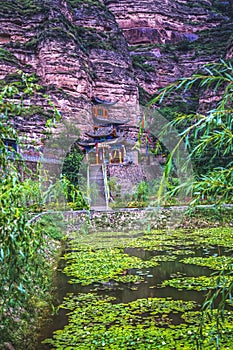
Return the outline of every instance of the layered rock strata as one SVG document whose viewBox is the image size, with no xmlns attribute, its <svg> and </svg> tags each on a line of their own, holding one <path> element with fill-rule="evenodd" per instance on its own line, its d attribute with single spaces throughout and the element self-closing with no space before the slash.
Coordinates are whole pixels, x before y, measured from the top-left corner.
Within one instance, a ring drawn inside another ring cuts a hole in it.
<svg viewBox="0 0 233 350">
<path fill-rule="evenodd" d="M 219 58 L 230 57 L 230 53 L 227 53 L 227 43 L 229 42 L 232 30 L 232 6 L 231 1 L 224 1 L 226 2 L 205 0 L 196 1 L 184 0 L 167 0 L 163 2 L 151 0 L 145 1 L 139 1 L 123 0 L 121 1 L 107 0 L 105 2 L 109 9 L 112 11 L 128 42 L 132 60 L 139 86 L 148 93 L 153 94 L 161 87 L 173 81 L 177 78 L 190 75 L 194 72 L 202 65 L 209 62 L 219 60 Z"/>
<path fill-rule="evenodd" d="M 114 18 L 113 14 L 100 2 L 58 1 L 51 0 L 38 2 L 30 1 L 15 1 L 11 3 L 4 1 L 1 7 L 0 20 L 1 29 L 0 34 L 1 59 L 0 76 L 3 80 L 8 74 L 13 74 L 20 69 L 29 73 L 35 73 L 40 79 L 40 84 L 44 86 L 66 122 L 76 126 L 82 131 L 86 130 L 92 122 L 91 109 L 91 100 L 95 96 L 110 100 L 118 100 L 124 106 L 125 104 L 133 106 L 138 103 L 138 90 L 126 41 Z M 23 124 L 21 118 L 16 118 L 16 127 L 32 141 L 37 140 L 41 145 L 40 138 L 32 131 L 37 128 L 39 135 L 45 124 L 39 116 L 35 114 L 35 118 L 29 121 L 25 119 Z M 132 124 L 136 122 L 132 116 Z"/>
<path fill-rule="evenodd" d="M 190 75 L 204 63 L 217 60 L 221 57 L 232 58 L 232 1 L 200 0 L 196 1 L 180 0 L 167 0 L 163 2 L 154 0 L 141 1 L 123 0 L 119 1 L 115 0 L 20 0 L 8 1 L 2 0 L 0 10 L 0 79 L 13 74 L 20 69 L 30 74 L 34 73 L 40 78 L 40 82 L 61 113 L 64 122 L 78 128 L 82 132 L 88 130 L 92 124 L 91 109 L 91 102 L 94 96 L 113 101 L 118 100 L 118 114 L 129 121 L 129 125 L 137 125 L 140 112 L 138 108 L 139 101 L 145 100 L 159 88 L 179 77 Z M 33 142 L 39 147 L 43 146 L 46 118 L 38 110 L 28 118 L 23 115 L 16 118 L 15 126 L 27 137 L 29 144 Z M 43 108 L 48 109 L 40 100 L 35 103 L 41 104 Z"/>
</svg>

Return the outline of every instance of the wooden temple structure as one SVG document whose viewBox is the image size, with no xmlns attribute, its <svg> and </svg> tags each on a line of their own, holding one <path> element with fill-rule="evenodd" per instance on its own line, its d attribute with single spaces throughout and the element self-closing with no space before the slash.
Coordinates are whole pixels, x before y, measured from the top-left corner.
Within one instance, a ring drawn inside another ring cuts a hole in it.
<svg viewBox="0 0 233 350">
<path fill-rule="evenodd" d="M 75 142 L 81 148 L 85 155 L 87 167 L 87 198 L 89 198 L 89 204 L 92 209 L 109 208 L 109 204 L 112 199 L 108 183 L 109 178 L 114 177 L 118 179 L 122 192 L 129 193 L 135 184 L 145 179 L 145 168 L 143 171 L 142 158 L 147 166 L 150 162 L 149 147 L 149 138 L 147 132 L 143 128 L 143 144 L 139 151 L 135 146 L 138 141 L 138 133 L 140 128 L 137 126 L 127 125 L 130 120 L 123 120 L 117 119 L 115 111 L 117 111 L 110 107 L 114 105 L 118 102 L 111 102 L 94 98 L 92 112 L 93 125 L 92 130 L 85 132 L 81 140 Z"/>
<path fill-rule="evenodd" d="M 94 98 L 94 104 L 92 110 L 92 115 L 94 124 L 93 126 L 93 130 L 85 133 L 83 140 L 77 142 L 78 146 L 82 148 L 86 156 L 86 160 L 91 164 L 101 164 L 105 163 L 110 164 L 117 164 L 129 161 L 129 157 L 127 155 L 127 150 L 128 146 L 132 146 L 132 141 L 128 140 L 124 137 L 124 132 L 121 128 L 130 121 L 128 120 L 124 121 L 115 119 L 109 119 L 108 107 L 113 105 L 118 102 L 111 102 Z"/>
</svg>

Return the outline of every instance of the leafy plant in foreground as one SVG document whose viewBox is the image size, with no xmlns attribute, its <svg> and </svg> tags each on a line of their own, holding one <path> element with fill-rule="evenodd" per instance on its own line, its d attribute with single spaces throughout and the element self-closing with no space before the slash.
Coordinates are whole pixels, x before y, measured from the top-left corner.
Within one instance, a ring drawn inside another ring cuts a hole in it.
<svg viewBox="0 0 233 350">
<path fill-rule="evenodd" d="M 43 233 L 32 224 L 30 212 L 30 204 L 36 201 L 30 179 L 23 180 L 21 173 L 27 171 L 20 156 L 15 149 L 14 152 L 5 146 L 4 140 L 9 139 L 13 139 L 19 144 L 18 135 L 12 127 L 12 120 L 16 115 L 20 115 L 24 104 L 24 100 L 29 98 L 34 95 L 39 88 L 35 83 L 34 77 L 28 77 L 23 73 L 17 76 L 18 81 L 12 81 L 7 84 L 1 81 L 0 86 L 0 173 L 1 180 L 0 185 L 0 261 L 1 265 L 0 286 L 0 318 L 1 322 L 0 333 L 0 342 L 10 341 L 19 349 L 25 348 L 30 349 L 30 337 L 24 337 L 27 322 L 32 321 L 36 298 L 40 297 L 45 291 L 48 277 L 44 275 L 44 270 L 47 265 L 45 258 L 45 245 Z M 55 115 L 51 114 L 51 120 Z M 15 331 L 19 328 L 19 332 Z"/>
<path fill-rule="evenodd" d="M 184 142 L 190 153 L 191 160 L 206 158 L 206 154 L 211 153 L 211 165 L 206 173 L 199 173 L 194 183 L 183 183 L 177 186 L 170 193 L 172 196 L 176 190 L 185 189 L 187 194 L 192 194 L 193 198 L 191 204 L 195 205 L 199 203 L 204 199 L 214 204 L 232 203 L 233 191 L 233 162 L 231 158 L 233 151 L 233 110 L 232 106 L 233 94 L 233 68 L 232 61 L 225 61 L 221 60 L 221 62 L 208 64 L 203 67 L 202 72 L 195 74 L 190 77 L 181 79 L 169 85 L 163 89 L 159 95 L 149 103 L 152 104 L 163 101 L 163 99 L 173 93 L 185 93 L 194 87 L 199 89 L 199 93 L 208 93 L 213 92 L 217 98 L 218 102 L 204 114 L 197 113 L 188 115 L 182 114 L 177 115 L 165 128 L 165 133 L 171 127 L 175 127 L 179 129 L 180 125 L 186 125 L 180 133 L 180 139 L 178 144 L 174 148 L 168 158 L 165 168 L 163 177 L 168 179 L 172 168 L 172 162 L 174 154 L 180 142 Z M 220 329 L 224 319 L 226 304 L 232 300 L 233 283 L 228 284 L 229 279 L 232 275 L 232 271 L 226 272 L 224 268 L 219 276 L 219 280 L 224 281 L 224 276 L 229 277 L 225 279 L 226 283 L 216 284 L 216 291 L 209 293 L 203 307 L 203 316 L 201 321 L 199 342 L 198 347 L 203 348 L 205 319 L 206 315 L 211 319 L 215 321 L 217 331 L 214 337 L 215 348 L 220 350 L 219 339 L 221 335 Z M 217 299 L 221 299 L 216 312 L 214 312 Z M 220 158 L 225 158 L 226 162 L 220 162 Z M 232 264 L 230 264 L 228 269 L 232 270 Z"/>
<path fill-rule="evenodd" d="M 190 159 L 193 161 L 204 158 L 209 162 L 206 157 L 206 153 L 211 152 L 211 165 L 206 173 L 200 173 L 197 177 L 194 183 L 189 184 L 185 182 L 174 188 L 170 193 L 171 196 L 178 190 L 185 188 L 187 195 L 192 194 L 193 198 L 192 204 L 198 204 L 204 199 L 211 202 L 218 203 L 228 203 L 232 201 L 233 191 L 233 163 L 230 159 L 233 151 L 233 111 L 232 107 L 233 91 L 233 69 L 232 62 L 222 61 L 219 63 L 215 63 L 204 65 L 202 73 L 195 74 L 190 77 L 181 79 L 174 83 L 169 85 L 163 89 L 159 95 L 149 103 L 152 104 L 163 101 L 163 99 L 173 93 L 185 93 L 194 87 L 200 89 L 199 93 L 209 92 L 210 90 L 221 96 L 215 107 L 210 109 L 204 114 L 193 114 L 187 115 L 183 114 L 179 114 L 165 127 L 164 134 L 171 127 L 179 129 L 181 125 L 186 125 L 179 134 L 180 138 L 179 143 L 184 142 L 190 154 Z M 165 168 L 164 173 L 167 180 L 172 169 L 172 161 L 176 147 L 168 158 Z M 221 162 L 221 158 L 225 158 L 227 162 Z"/>
</svg>

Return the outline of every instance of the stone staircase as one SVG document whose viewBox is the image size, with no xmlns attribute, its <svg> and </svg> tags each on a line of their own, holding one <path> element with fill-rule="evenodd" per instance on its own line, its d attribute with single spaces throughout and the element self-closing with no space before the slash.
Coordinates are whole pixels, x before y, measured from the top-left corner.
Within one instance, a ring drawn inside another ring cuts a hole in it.
<svg viewBox="0 0 233 350">
<path fill-rule="evenodd" d="M 106 208 L 106 203 L 104 185 L 104 179 L 101 165 L 90 165 L 89 182 L 90 180 L 90 197 L 91 201 L 90 206 L 91 204 L 91 209 L 99 209 L 99 208 L 103 210 Z"/>
</svg>

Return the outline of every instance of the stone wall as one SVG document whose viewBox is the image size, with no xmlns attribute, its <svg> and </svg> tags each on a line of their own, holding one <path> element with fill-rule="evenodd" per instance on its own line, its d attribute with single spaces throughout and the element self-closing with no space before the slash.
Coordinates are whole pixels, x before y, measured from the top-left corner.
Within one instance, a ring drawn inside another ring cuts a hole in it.
<svg viewBox="0 0 233 350">
<path fill-rule="evenodd" d="M 204 206 L 205 205 L 193 208 L 192 214 L 187 214 L 188 206 L 179 207 L 175 207 L 138 209 L 127 208 L 109 211 L 84 211 L 74 212 L 70 211 L 64 213 L 64 219 L 67 225 L 68 232 L 72 233 L 83 234 L 94 232 L 124 232 L 129 233 L 133 231 L 146 231 L 150 232 L 151 229 L 169 229 L 182 228 L 195 229 L 198 227 L 213 227 L 222 226 L 224 222 L 231 226 L 233 213 L 232 206 L 227 206 L 223 207 L 218 211 L 210 205 Z"/>
<path fill-rule="evenodd" d="M 138 183 L 142 181 L 151 181 L 155 179 L 160 180 L 162 175 L 162 169 L 160 159 L 155 157 L 156 156 L 150 155 L 149 157 L 144 154 L 142 155 L 139 154 L 139 158 L 140 164 L 109 164 L 109 171 L 110 179 L 115 178 L 116 180 L 116 184 L 120 187 L 121 191 L 121 195 L 130 194 L 134 193 Z"/>
<path fill-rule="evenodd" d="M 116 185 L 120 186 L 121 191 L 121 195 L 123 195 L 127 193 L 132 195 L 135 191 L 136 185 L 141 181 L 147 180 L 146 179 L 146 174 L 142 165 L 128 164 L 116 164 L 118 165 L 111 164 L 113 165 L 109 165 L 109 167 L 110 179 L 115 177 L 116 181 Z"/>
<path fill-rule="evenodd" d="M 65 220 L 68 224 L 68 229 L 70 232 L 75 231 L 82 233 L 95 231 L 110 232 L 118 231 L 129 232 L 137 230 L 146 230 L 178 227 L 180 224 L 184 215 L 184 209 L 170 210 L 172 209 L 140 209 L 121 209 L 109 211 L 73 212 L 72 211 L 64 213 Z"/>
</svg>

